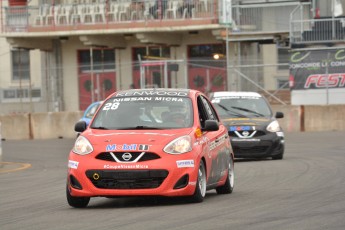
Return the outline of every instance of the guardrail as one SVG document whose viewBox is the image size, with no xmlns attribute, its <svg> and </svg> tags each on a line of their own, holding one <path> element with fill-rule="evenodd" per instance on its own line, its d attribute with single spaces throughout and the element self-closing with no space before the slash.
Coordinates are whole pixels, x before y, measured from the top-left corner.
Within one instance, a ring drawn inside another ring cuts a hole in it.
<svg viewBox="0 0 345 230">
<path fill-rule="evenodd" d="M 292 44 L 311 43 L 322 43 L 339 42 L 345 40 L 345 18 L 325 18 L 321 19 L 301 20 L 295 20 L 291 21 L 291 32 L 290 41 Z"/>
<path fill-rule="evenodd" d="M 315 13 L 315 8 L 309 3 L 302 3 L 294 9 L 291 14 L 290 19 L 290 44 L 305 44 L 341 42 L 345 39 L 345 17 L 336 17 L 332 16 L 326 17 L 319 17 L 319 15 Z"/>
</svg>

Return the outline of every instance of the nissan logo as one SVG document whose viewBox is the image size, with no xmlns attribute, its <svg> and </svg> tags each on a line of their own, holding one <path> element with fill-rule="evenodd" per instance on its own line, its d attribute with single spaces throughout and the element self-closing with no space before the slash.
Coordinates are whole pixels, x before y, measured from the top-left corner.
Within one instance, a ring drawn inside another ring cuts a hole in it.
<svg viewBox="0 0 345 230">
<path fill-rule="evenodd" d="M 249 136 L 249 132 L 247 131 L 243 131 L 242 134 L 244 137 L 248 137 Z"/>
<path fill-rule="evenodd" d="M 132 155 L 128 152 L 127 152 L 123 154 L 122 157 L 123 160 L 128 161 L 132 158 Z"/>
</svg>

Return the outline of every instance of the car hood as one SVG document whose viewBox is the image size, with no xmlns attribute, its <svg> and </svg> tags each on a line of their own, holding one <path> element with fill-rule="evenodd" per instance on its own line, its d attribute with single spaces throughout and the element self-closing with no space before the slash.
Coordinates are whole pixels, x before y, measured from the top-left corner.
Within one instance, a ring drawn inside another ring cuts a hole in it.
<svg viewBox="0 0 345 230">
<path fill-rule="evenodd" d="M 88 139 L 93 145 L 106 145 L 110 144 L 127 145 L 139 144 L 152 145 L 165 145 L 176 138 L 181 137 L 179 136 L 187 135 L 191 133 L 191 129 L 190 128 L 186 129 L 158 130 L 101 130 L 89 129 L 85 131 L 82 135 Z"/>
<path fill-rule="evenodd" d="M 273 118 L 265 117 L 262 117 L 258 118 L 223 118 L 222 120 L 225 125 L 230 126 L 244 126 L 242 125 L 251 126 L 265 126 L 269 124 L 270 122 L 274 120 Z"/>
</svg>

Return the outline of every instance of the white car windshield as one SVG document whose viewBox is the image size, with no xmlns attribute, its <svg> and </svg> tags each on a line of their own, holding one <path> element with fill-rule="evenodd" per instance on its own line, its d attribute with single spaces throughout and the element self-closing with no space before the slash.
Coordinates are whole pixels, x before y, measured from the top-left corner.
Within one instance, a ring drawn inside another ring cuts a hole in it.
<svg viewBox="0 0 345 230">
<path fill-rule="evenodd" d="M 90 127 L 94 129 L 115 129 L 119 130 L 142 129 L 171 129 L 191 127 L 193 123 L 193 113 L 191 100 L 187 97 L 178 97 L 180 98 L 165 96 L 166 97 L 151 96 L 149 97 L 121 97 L 111 98 L 106 101 L 96 115 L 94 120 Z"/>
<path fill-rule="evenodd" d="M 272 117 L 272 112 L 268 104 L 264 98 L 260 97 L 221 97 L 219 98 L 213 98 L 212 102 L 216 108 L 221 118 L 238 117 Z"/>
</svg>

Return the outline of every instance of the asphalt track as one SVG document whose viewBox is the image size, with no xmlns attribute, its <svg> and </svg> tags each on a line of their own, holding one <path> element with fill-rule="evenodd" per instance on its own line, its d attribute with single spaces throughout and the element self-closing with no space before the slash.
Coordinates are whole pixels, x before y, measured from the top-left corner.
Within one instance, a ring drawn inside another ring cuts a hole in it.
<svg viewBox="0 0 345 230">
<path fill-rule="evenodd" d="M 73 143 L 71 139 L 40 140 L 30 141 L 3 141 L 2 146 L 2 162 L 0 166 L 0 230 L 17 229 L 37 230 L 42 229 L 113 229 L 130 230 L 154 229 L 174 230 L 187 229 L 196 230 L 222 229 L 269 230 L 281 229 L 306 230 L 345 229 L 345 132 L 320 132 L 316 133 L 286 133 L 286 150 L 285 159 L 276 161 L 270 160 L 251 161 L 247 160 L 237 160 L 235 164 L 236 182 L 234 193 L 230 195 L 218 195 L 213 191 L 209 191 L 203 203 L 196 204 L 186 203 L 180 199 L 136 198 L 93 198 L 86 209 L 75 209 L 68 206 L 65 196 L 65 183 L 68 153 Z"/>
</svg>

